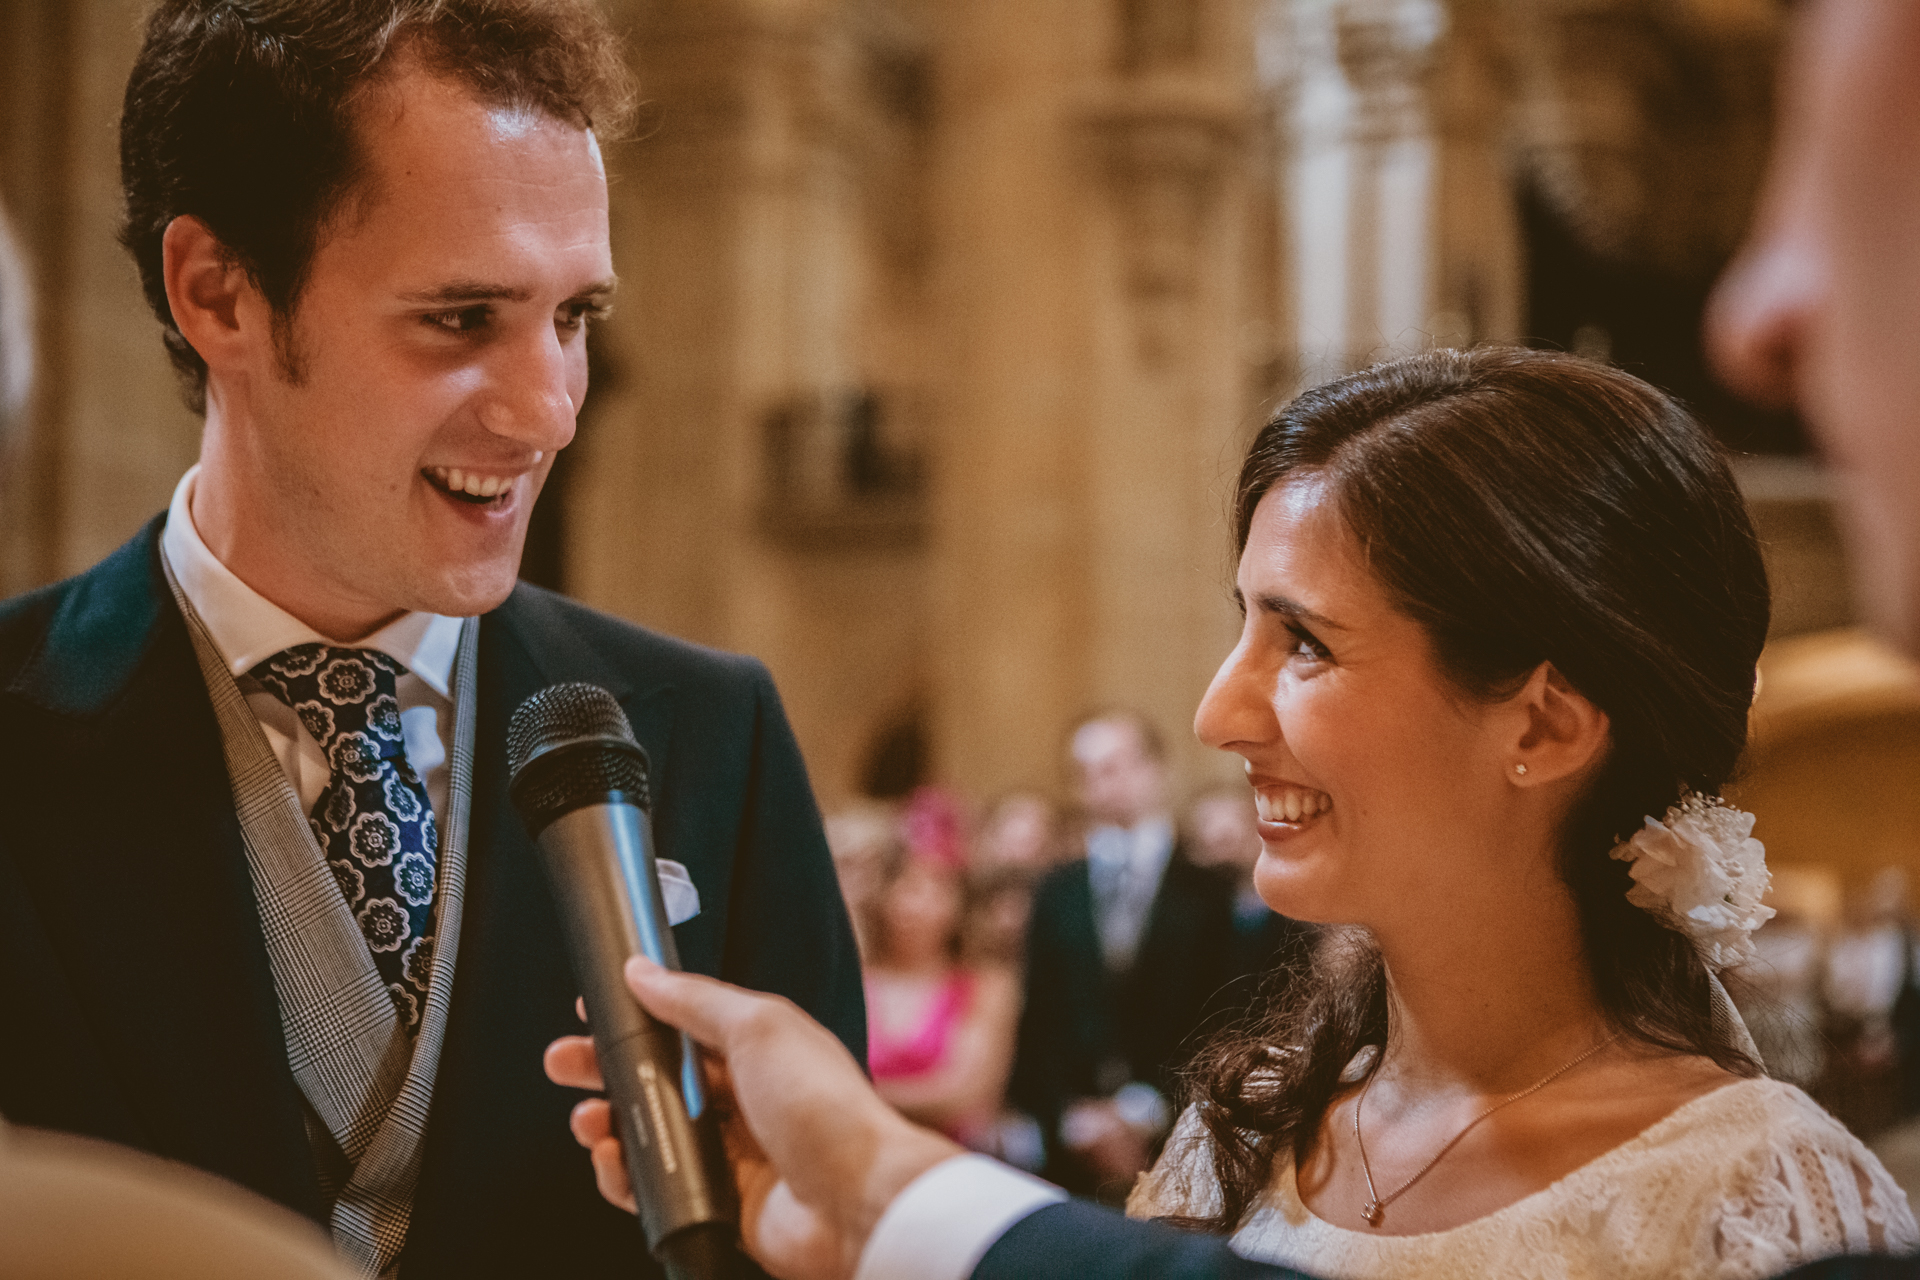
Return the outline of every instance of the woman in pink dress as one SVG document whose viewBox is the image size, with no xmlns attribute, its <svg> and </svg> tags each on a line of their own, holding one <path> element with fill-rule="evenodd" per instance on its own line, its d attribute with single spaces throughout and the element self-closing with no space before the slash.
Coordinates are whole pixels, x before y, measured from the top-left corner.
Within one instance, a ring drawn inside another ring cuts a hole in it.
<svg viewBox="0 0 1920 1280">
<path fill-rule="evenodd" d="M 1011 1059 L 1012 1030 L 1017 1011 L 1017 986 L 1012 972 L 1004 965 L 963 963 L 958 950 L 965 897 L 959 869 L 951 861 L 901 849 L 884 870 L 868 911 L 866 986 L 869 1026 L 869 1067 L 879 1093 L 904 1114 L 964 1142 L 979 1138 L 992 1122 L 1000 1104 Z"/>
</svg>

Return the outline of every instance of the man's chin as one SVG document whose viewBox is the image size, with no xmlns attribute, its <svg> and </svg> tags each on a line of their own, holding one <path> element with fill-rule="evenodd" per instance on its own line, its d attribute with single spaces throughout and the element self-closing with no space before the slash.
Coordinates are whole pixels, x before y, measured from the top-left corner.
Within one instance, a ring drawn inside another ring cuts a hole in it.
<svg viewBox="0 0 1920 1280">
<path fill-rule="evenodd" d="M 418 595 L 414 610 L 455 617 L 472 617 L 490 612 L 505 602 L 516 584 L 518 571 L 518 556 L 511 563 L 461 571 L 426 586 Z"/>
</svg>

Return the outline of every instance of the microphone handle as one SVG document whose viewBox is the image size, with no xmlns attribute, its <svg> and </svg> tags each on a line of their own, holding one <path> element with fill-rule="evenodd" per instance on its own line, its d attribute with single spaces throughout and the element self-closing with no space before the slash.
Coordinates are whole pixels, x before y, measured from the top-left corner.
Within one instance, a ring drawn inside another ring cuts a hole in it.
<svg viewBox="0 0 1920 1280">
<path fill-rule="evenodd" d="M 653 1019 L 633 998 L 622 978 L 626 958 L 638 953 L 674 970 L 680 963 L 659 890 L 648 818 L 637 806 L 610 797 L 609 802 L 581 807 L 554 819 L 537 839 L 560 912 L 648 1246 L 674 1280 L 718 1280 L 734 1270 L 731 1182 L 715 1121 L 708 1110 L 694 1046 L 681 1033 Z"/>
</svg>

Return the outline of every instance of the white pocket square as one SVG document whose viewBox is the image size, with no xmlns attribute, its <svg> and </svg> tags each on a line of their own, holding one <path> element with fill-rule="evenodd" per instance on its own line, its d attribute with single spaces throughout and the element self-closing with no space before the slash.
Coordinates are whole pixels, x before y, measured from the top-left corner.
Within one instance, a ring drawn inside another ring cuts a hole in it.
<svg viewBox="0 0 1920 1280">
<path fill-rule="evenodd" d="M 669 924 L 677 926 L 699 914 L 701 907 L 699 893 L 684 865 L 674 860 L 658 858 L 656 864 L 658 879 Z"/>
</svg>

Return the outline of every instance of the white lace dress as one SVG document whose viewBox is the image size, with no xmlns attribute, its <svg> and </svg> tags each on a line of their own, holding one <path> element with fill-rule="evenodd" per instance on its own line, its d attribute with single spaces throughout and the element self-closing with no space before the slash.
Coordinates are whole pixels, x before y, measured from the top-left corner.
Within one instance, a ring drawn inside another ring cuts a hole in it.
<svg viewBox="0 0 1920 1280">
<path fill-rule="evenodd" d="M 1870 1151 L 1800 1089 L 1761 1078 L 1728 1085 L 1684 1105 L 1634 1138 L 1531 1196 L 1454 1229 L 1409 1236 L 1377 1236 L 1336 1227 L 1314 1216 L 1299 1197 L 1291 1161 L 1282 1157 L 1271 1189 L 1245 1216 L 1230 1245 L 1247 1258 L 1286 1264 L 1327 1280 L 1510 1277 L 1759 1280 L 1807 1261 L 1842 1253 L 1912 1251 L 1920 1247 L 1920 1233 L 1905 1196 Z M 1219 1202 L 1206 1134 L 1190 1109 L 1154 1170 L 1143 1176 L 1127 1204 L 1137 1218 L 1215 1212 Z"/>
</svg>

